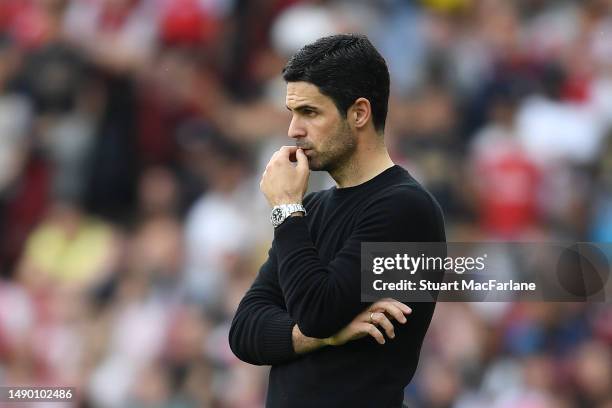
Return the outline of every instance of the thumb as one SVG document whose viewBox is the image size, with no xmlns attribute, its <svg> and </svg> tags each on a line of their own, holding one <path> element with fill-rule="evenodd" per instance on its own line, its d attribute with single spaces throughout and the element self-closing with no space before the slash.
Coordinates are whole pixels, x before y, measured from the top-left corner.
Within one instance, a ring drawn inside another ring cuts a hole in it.
<svg viewBox="0 0 612 408">
<path fill-rule="evenodd" d="M 297 165 L 296 166 L 297 169 L 303 172 L 309 171 L 308 160 L 305 154 L 302 149 L 297 149 L 296 154 Z"/>
</svg>

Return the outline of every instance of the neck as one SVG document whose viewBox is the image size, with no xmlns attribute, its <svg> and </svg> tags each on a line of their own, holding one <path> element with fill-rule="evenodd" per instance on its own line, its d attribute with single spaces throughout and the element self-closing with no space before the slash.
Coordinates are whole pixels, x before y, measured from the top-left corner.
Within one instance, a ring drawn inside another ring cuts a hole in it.
<svg viewBox="0 0 612 408">
<path fill-rule="evenodd" d="M 389 155 L 386 147 L 383 141 L 366 145 L 358 146 L 353 156 L 345 164 L 338 168 L 330 171 L 330 175 L 335 181 L 338 188 L 343 188 L 356 186 L 365 182 L 375 177 L 387 169 L 393 166 L 394 164 Z"/>
</svg>

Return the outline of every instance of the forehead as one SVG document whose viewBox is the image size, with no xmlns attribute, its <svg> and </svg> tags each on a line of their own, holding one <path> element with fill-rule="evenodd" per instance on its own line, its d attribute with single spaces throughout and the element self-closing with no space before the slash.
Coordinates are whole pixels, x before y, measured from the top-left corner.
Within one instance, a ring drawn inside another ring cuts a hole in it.
<svg viewBox="0 0 612 408">
<path fill-rule="evenodd" d="M 333 103 L 330 98 L 320 92 L 317 86 L 307 82 L 287 82 L 286 106 L 292 109 L 303 105 L 316 106 L 320 106 L 322 107 Z"/>
</svg>

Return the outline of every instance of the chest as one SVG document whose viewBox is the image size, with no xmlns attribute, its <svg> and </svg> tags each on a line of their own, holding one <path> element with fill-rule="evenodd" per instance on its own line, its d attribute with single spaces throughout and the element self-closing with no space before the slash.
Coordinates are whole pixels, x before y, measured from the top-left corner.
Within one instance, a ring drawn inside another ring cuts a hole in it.
<svg viewBox="0 0 612 408">
<path fill-rule="evenodd" d="M 319 253 L 320 258 L 324 264 L 327 264 L 343 247 L 354 233 L 364 215 L 364 209 L 367 200 L 323 200 L 312 205 L 308 213 L 307 219 L 311 237 Z"/>
</svg>

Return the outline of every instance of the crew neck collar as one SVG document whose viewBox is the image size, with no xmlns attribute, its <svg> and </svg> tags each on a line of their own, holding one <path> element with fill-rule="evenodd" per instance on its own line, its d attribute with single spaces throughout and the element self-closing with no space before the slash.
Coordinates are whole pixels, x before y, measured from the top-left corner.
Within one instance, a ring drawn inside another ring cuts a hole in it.
<svg viewBox="0 0 612 408">
<path fill-rule="evenodd" d="M 399 165 L 395 164 L 394 165 L 384 170 L 380 173 L 372 178 L 360 184 L 353 186 L 341 188 L 334 186 L 332 188 L 332 193 L 336 195 L 344 195 L 354 193 L 352 192 L 360 191 L 394 174 L 398 173 L 403 170 Z"/>
</svg>

